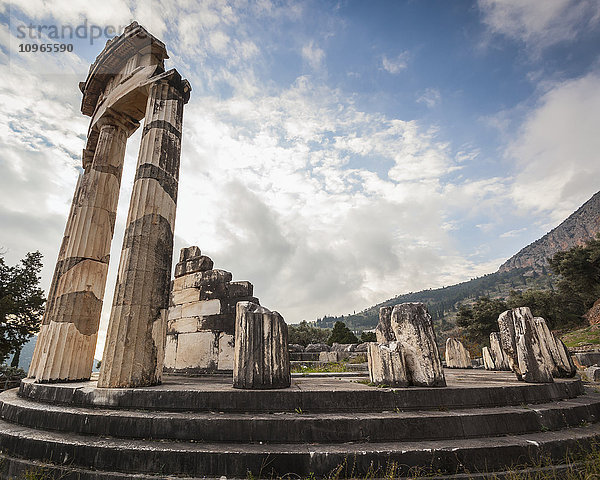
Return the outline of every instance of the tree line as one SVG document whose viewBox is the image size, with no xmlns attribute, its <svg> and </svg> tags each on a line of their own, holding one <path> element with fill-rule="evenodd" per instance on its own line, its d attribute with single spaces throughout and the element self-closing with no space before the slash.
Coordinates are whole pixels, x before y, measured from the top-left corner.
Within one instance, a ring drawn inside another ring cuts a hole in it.
<svg viewBox="0 0 600 480">
<path fill-rule="evenodd" d="M 457 315 L 457 325 L 463 329 L 466 339 L 474 343 L 483 344 L 488 343 L 490 333 L 498 330 L 497 319 L 504 310 L 525 306 L 530 307 L 533 315 L 543 317 L 552 330 L 576 328 L 582 324 L 584 315 L 600 297 L 600 235 L 581 246 L 557 253 L 548 261 L 552 276 L 556 277 L 553 288 L 549 290 L 531 289 L 524 291 L 511 291 L 507 298 L 491 298 L 487 296 L 480 297 L 471 305 L 460 305 Z"/>
<path fill-rule="evenodd" d="M 325 343 L 329 345 L 336 343 L 343 344 L 360 343 L 376 341 L 376 337 L 374 332 L 362 332 L 359 338 L 341 321 L 337 321 L 334 325 L 332 329 L 315 326 L 305 321 L 303 321 L 298 324 L 292 324 L 288 325 L 288 342 L 291 344 L 298 344 L 305 347 L 309 344 L 314 343 Z"/>
</svg>

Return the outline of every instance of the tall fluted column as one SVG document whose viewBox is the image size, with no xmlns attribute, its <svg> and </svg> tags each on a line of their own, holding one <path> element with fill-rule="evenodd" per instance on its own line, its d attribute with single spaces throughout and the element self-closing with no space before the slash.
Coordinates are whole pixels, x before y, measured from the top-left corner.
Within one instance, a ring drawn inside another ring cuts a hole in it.
<svg viewBox="0 0 600 480">
<path fill-rule="evenodd" d="M 131 387 L 153 385 L 161 382 L 166 332 L 166 313 L 168 306 L 179 169 L 183 107 L 188 97 L 183 90 L 190 87 L 186 82 L 182 83 L 178 75 L 169 81 L 163 79 L 151 85 L 146 110 L 145 120 L 133 189 L 107 337 L 98 384 L 99 387 Z"/>
<path fill-rule="evenodd" d="M 79 177 L 48 297 L 46 309 L 28 375 L 40 382 L 48 381 L 88 379 L 91 374 L 108 268 L 110 246 L 114 231 L 116 212 L 127 137 L 136 129 L 138 124 L 122 117 L 108 116 L 99 122 L 100 129 L 96 148 L 91 163 L 84 164 L 84 173 Z"/>
</svg>

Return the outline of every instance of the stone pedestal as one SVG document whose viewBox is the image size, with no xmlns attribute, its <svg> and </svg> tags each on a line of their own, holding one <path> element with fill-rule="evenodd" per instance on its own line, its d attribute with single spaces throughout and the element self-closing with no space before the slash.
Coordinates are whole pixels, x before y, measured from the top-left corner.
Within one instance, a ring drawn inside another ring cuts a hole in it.
<svg viewBox="0 0 600 480">
<path fill-rule="evenodd" d="M 497 320 L 500 328 L 501 346 L 507 357 L 509 365 L 519 380 L 523 380 L 532 383 L 538 383 L 553 382 L 552 373 L 553 364 L 549 365 L 544 357 L 542 346 L 538 337 L 534 320 L 529 307 L 520 307 L 502 313 Z"/>
<path fill-rule="evenodd" d="M 402 351 L 406 368 L 410 375 L 410 385 L 427 386 L 442 386 L 446 385 L 441 361 L 431 318 L 424 304 L 420 303 L 405 303 L 390 307 L 381 307 L 379 323 L 376 329 L 378 343 L 398 342 Z"/>
<path fill-rule="evenodd" d="M 367 353 L 370 381 L 375 384 L 380 385 L 387 385 L 393 387 L 405 387 L 411 385 L 410 373 L 407 369 L 404 359 L 403 350 L 398 342 L 378 343 L 368 343 L 368 349 Z"/>
<path fill-rule="evenodd" d="M 238 302 L 236 309 L 235 344 L 233 379 L 233 388 L 248 389 L 263 389 L 286 388 L 291 385 L 290 365 L 288 349 L 288 330 L 284 320 L 279 313 L 271 311 L 252 302 Z"/>
<path fill-rule="evenodd" d="M 175 279 L 172 285 L 170 305 L 168 316 L 164 366 L 164 372 L 178 374 L 229 373 L 233 371 L 235 319 L 235 309 L 238 301 L 248 301 L 259 304 L 259 300 L 253 296 L 253 285 L 249 282 L 232 282 L 232 274 L 223 270 L 213 269 L 213 262 L 209 257 L 203 256 L 197 246 L 181 249 L 180 260 L 175 269 Z"/>
<path fill-rule="evenodd" d="M 131 387 L 153 385 L 161 382 L 162 374 L 171 267 L 180 157 L 183 107 L 187 100 L 185 91 L 186 86 L 177 74 L 168 79 L 160 80 L 151 85 L 149 94 L 136 174 L 135 178 L 106 342 L 98 384 L 99 387 Z"/>
<path fill-rule="evenodd" d="M 135 130 L 137 123 L 128 121 L 125 117 L 108 116 L 102 119 L 93 159 L 85 168 L 83 175 L 79 178 L 48 297 L 48 301 L 29 372 L 29 377 L 35 378 L 37 382 L 49 381 L 89 379 L 92 369 L 107 274 L 111 241 L 113 236 L 118 198 L 127 137 Z"/>
<path fill-rule="evenodd" d="M 449 368 L 472 368 L 471 358 L 469 353 L 462 343 L 458 340 L 454 338 L 448 338 L 446 342 L 445 351 L 445 356 L 446 366 Z"/>
</svg>

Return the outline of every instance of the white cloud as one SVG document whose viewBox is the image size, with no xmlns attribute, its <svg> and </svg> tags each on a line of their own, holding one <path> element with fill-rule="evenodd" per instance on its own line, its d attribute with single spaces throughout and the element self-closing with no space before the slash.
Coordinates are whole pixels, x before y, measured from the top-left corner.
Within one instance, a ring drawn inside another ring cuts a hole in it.
<svg viewBox="0 0 600 480">
<path fill-rule="evenodd" d="M 527 231 L 527 228 L 524 227 L 524 228 L 512 230 L 500 234 L 500 238 L 511 238 L 516 237 L 523 233 Z"/>
<path fill-rule="evenodd" d="M 421 93 L 417 99 L 417 102 L 425 104 L 429 108 L 433 108 L 441 102 L 441 94 L 438 88 L 428 88 Z"/>
<path fill-rule="evenodd" d="M 397 74 L 408 67 L 409 52 L 406 51 L 393 58 L 389 58 L 388 56 L 384 55 L 382 58 L 382 68 L 386 71 L 391 74 Z"/>
<path fill-rule="evenodd" d="M 600 73 L 591 73 L 583 77 L 558 84 L 542 96 L 538 104 L 526 118 L 514 140 L 509 144 L 507 155 L 516 162 L 516 175 L 511 195 L 519 207 L 530 210 L 551 212 L 551 221 L 560 221 L 598 190 L 598 179 L 600 175 L 600 138 L 597 127 L 600 123 Z"/>
<path fill-rule="evenodd" d="M 570 40 L 583 31 L 598 23 L 600 19 L 600 3 L 596 0 L 479 0 L 478 4 L 483 16 L 483 21 L 493 33 L 498 33 L 523 42 L 535 50 L 557 43 Z"/>
<path fill-rule="evenodd" d="M 302 56 L 314 70 L 318 70 L 322 65 L 325 58 L 325 54 L 324 50 L 319 47 L 311 40 L 309 43 L 303 46 L 301 52 Z"/>
<path fill-rule="evenodd" d="M 453 236 L 461 214 L 470 217 L 496 208 L 506 197 L 506 179 L 449 180 L 449 175 L 476 159 L 477 152 L 469 146 L 454 154 L 450 145 L 440 140 L 436 131 L 415 121 L 358 109 L 351 96 L 307 76 L 300 76 L 291 85 L 275 86 L 257 73 L 264 64 L 264 46 L 248 24 L 253 15 L 298 19 L 302 12 L 298 5 L 253 4 L 247 17 L 220 1 L 200 3 L 164 3 L 158 6 L 165 33 L 176 37 L 164 38 L 175 66 L 190 79 L 194 90 L 185 111 L 176 237 L 177 246 L 196 244 L 215 261 L 216 267 L 231 270 L 236 279 L 251 280 L 262 303 L 281 312 L 288 322 L 359 310 L 404 291 L 446 285 L 491 271 L 489 267 L 462 253 Z M 87 62 L 74 55 L 64 57 L 66 76 L 47 76 L 31 57 L 16 57 L 14 62 L 0 62 L 0 75 L 8 79 L 0 96 L 0 157 L 4 174 L 0 181 L 0 219 L 14 256 L 39 247 L 45 255 L 44 284 L 47 289 L 70 204 L 88 122 L 79 112 L 78 72 L 87 70 Z M 129 140 L 101 332 L 105 332 L 117 264 L 140 131 Z M 305 44 L 302 57 L 314 68 L 323 68 L 325 53 L 315 42 Z M 407 52 L 393 59 L 384 58 L 383 69 L 396 74 L 407 66 Z M 75 3 L 69 15 L 86 14 L 90 4 Z M 128 16 L 128 12 L 115 14 L 114 22 Z M 225 96 L 220 88 L 223 83 L 232 88 Z M 3 46 L 9 45 L 5 33 L 0 33 Z M 130 8 L 143 8 L 142 1 Z"/>
</svg>

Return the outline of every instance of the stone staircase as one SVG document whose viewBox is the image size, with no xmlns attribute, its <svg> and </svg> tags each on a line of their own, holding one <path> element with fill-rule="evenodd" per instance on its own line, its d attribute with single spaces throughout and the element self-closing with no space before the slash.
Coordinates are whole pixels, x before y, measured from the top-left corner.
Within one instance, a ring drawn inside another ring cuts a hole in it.
<svg viewBox="0 0 600 480">
<path fill-rule="evenodd" d="M 26 380 L 19 389 L 0 393 L 0 448 L 4 457 L 2 478 L 14 478 L 33 466 L 56 478 L 101 479 L 134 478 L 190 478 L 213 477 L 246 478 L 249 472 L 260 477 L 290 474 L 325 476 L 339 468 L 341 476 L 364 476 L 370 471 L 382 477 L 391 465 L 398 465 L 397 475 L 407 475 L 415 468 L 422 472 L 460 473 L 502 471 L 511 466 L 538 462 L 542 456 L 561 461 L 567 453 L 586 448 L 600 436 L 600 393 L 585 393 L 579 380 L 563 380 L 550 384 L 527 384 L 516 382 L 509 372 L 447 371 L 448 388 L 376 388 L 355 380 L 336 378 L 295 378 L 291 389 L 265 391 L 235 390 L 224 376 L 191 378 L 171 377 L 162 386 L 133 389 L 96 389 L 94 382 L 62 384 L 36 384 Z"/>
</svg>

